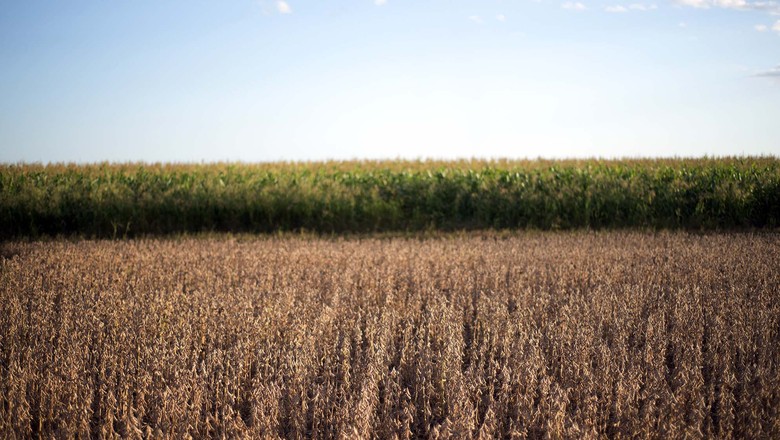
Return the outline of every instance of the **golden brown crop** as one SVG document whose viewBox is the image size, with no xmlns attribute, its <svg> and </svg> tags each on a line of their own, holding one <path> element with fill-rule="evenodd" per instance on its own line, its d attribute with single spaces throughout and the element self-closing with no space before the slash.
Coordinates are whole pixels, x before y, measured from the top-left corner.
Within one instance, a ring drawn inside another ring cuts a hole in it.
<svg viewBox="0 0 780 440">
<path fill-rule="evenodd" d="M 231 237 L 121 241 L 6 243 L 0 253 L 0 437 L 106 437 L 463 438 L 727 437 L 780 438 L 780 236 L 776 234 L 579 233 L 475 234 L 423 239 L 316 239 L 301 237 Z"/>
</svg>

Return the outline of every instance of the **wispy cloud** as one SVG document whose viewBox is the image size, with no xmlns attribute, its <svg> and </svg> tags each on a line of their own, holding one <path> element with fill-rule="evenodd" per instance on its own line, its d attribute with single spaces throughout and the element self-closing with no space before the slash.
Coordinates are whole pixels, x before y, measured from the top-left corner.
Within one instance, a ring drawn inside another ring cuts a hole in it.
<svg viewBox="0 0 780 440">
<path fill-rule="evenodd" d="M 473 15 L 466 18 L 470 19 L 469 20 L 477 24 L 483 24 L 484 22 L 482 18 L 480 16 L 476 15 Z"/>
<path fill-rule="evenodd" d="M 712 3 L 716 6 L 727 9 L 745 9 L 748 4 L 746 0 L 712 0 Z"/>
<path fill-rule="evenodd" d="M 292 10 L 289 4 L 285 1 L 280 0 L 276 2 L 276 7 L 278 12 L 282 14 L 288 14 L 292 13 Z"/>
<path fill-rule="evenodd" d="M 751 76 L 763 78 L 768 78 L 780 81 L 780 64 L 774 67 L 763 71 L 759 71 Z"/>
<path fill-rule="evenodd" d="M 505 15 L 501 14 L 497 14 L 499 15 L 496 15 L 496 19 L 501 22 L 505 22 L 506 20 L 506 19 Z"/>
<path fill-rule="evenodd" d="M 587 8 L 583 3 L 579 2 L 576 2 L 568 1 L 561 4 L 561 8 L 568 10 L 579 11 L 583 11 L 587 9 Z"/>
<path fill-rule="evenodd" d="M 655 4 L 653 4 L 635 3 L 629 5 L 629 9 L 637 11 L 650 11 L 658 9 L 658 6 Z"/>
<path fill-rule="evenodd" d="M 739 10 L 746 10 L 763 11 L 773 15 L 780 15 L 780 3 L 776 0 L 691 0 L 674 0 L 677 5 L 702 9 L 717 8 Z"/>
<path fill-rule="evenodd" d="M 388 2 L 385 0 L 374 0 L 374 4 L 377 6 L 382 6 L 386 4 Z"/>
<path fill-rule="evenodd" d="M 676 3 L 682 6 L 686 6 L 696 8 L 706 9 L 710 7 L 710 0 L 676 0 Z"/>
<path fill-rule="evenodd" d="M 619 5 L 614 5 L 608 6 L 604 8 L 605 11 L 611 13 L 622 13 L 629 12 L 629 10 L 643 12 L 650 11 L 658 9 L 657 5 L 655 4 L 634 3 L 627 6 Z"/>
<path fill-rule="evenodd" d="M 771 30 L 772 31 L 778 33 L 779 36 L 780 34 L 780 20 L 777 20 L 771 27 L 767 25 L 763 24 L 756 24 L 754 27 L 755 30 L 759 32 L 766 32 Z"/>
</svg>

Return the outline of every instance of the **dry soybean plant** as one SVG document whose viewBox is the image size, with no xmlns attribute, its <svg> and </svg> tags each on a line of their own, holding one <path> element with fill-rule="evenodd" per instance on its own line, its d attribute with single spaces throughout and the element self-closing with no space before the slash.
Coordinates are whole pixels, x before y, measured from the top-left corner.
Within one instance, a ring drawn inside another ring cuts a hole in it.
<svg viewBox="0 0 780 440">
<path fill-rule="evenodd" d="M 474 234 L 423 239 L 405 238 L 320 239 L 301 237 L 231 237 L 118 241 L 59 241 L 4 244 L 0 259 L 0 437 L 259 438 L 647 438 L 780 438 L 780 236 L 774 234 L 580 233 Z"/>
</svg>

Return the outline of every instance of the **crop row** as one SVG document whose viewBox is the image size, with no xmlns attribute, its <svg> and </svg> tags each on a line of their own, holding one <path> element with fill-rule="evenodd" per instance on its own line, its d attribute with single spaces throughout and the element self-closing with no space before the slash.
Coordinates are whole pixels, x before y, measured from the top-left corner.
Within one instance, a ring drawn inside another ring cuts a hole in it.
<svg viewBox="0 0 780 440">
<path fill-rule="evenodd" d="M 780 438 L 780 235 L 772 233 L 579 232 L 452 235 L 446 239 L 308 238 L 241 235 L 170 239 L 33 241 L 0 244 L 0 438 L 331 438 L 430 439 Z"/>
<path fill-rule="evenodd" d="M 0 230 L 5 237 L 69 234 L 105 237 L 211 231 L 260 232 L 308 230 L 322 233 L 474 229 L 669 228 L 707 229 L 773 227 L 780 225 L 780 161 L 773 158 L 731 158 L 723 159 L 636 160 L 630 161 L 573 161 L 343 162 L 323 163 L 178 165 L 174 164 L 23 165 L 0 165 Z"/>
</svg>

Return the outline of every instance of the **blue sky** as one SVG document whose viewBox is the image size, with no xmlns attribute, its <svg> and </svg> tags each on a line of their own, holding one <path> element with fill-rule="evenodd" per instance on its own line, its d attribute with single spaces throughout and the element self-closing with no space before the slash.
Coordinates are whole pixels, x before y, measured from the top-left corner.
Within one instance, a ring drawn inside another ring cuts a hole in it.
<svg viewBox="0 0 780 440">
<path fill-rule="evenodd" d="M 333 0 L 110 0 L 0 0 L 0 162 L 186 161 L 254 161 L 371 158 L 699 156 L 703 155 L 780 154 L 780 2 L 736 0 L 628 1 L 602 0 Z"/>
</svg>

